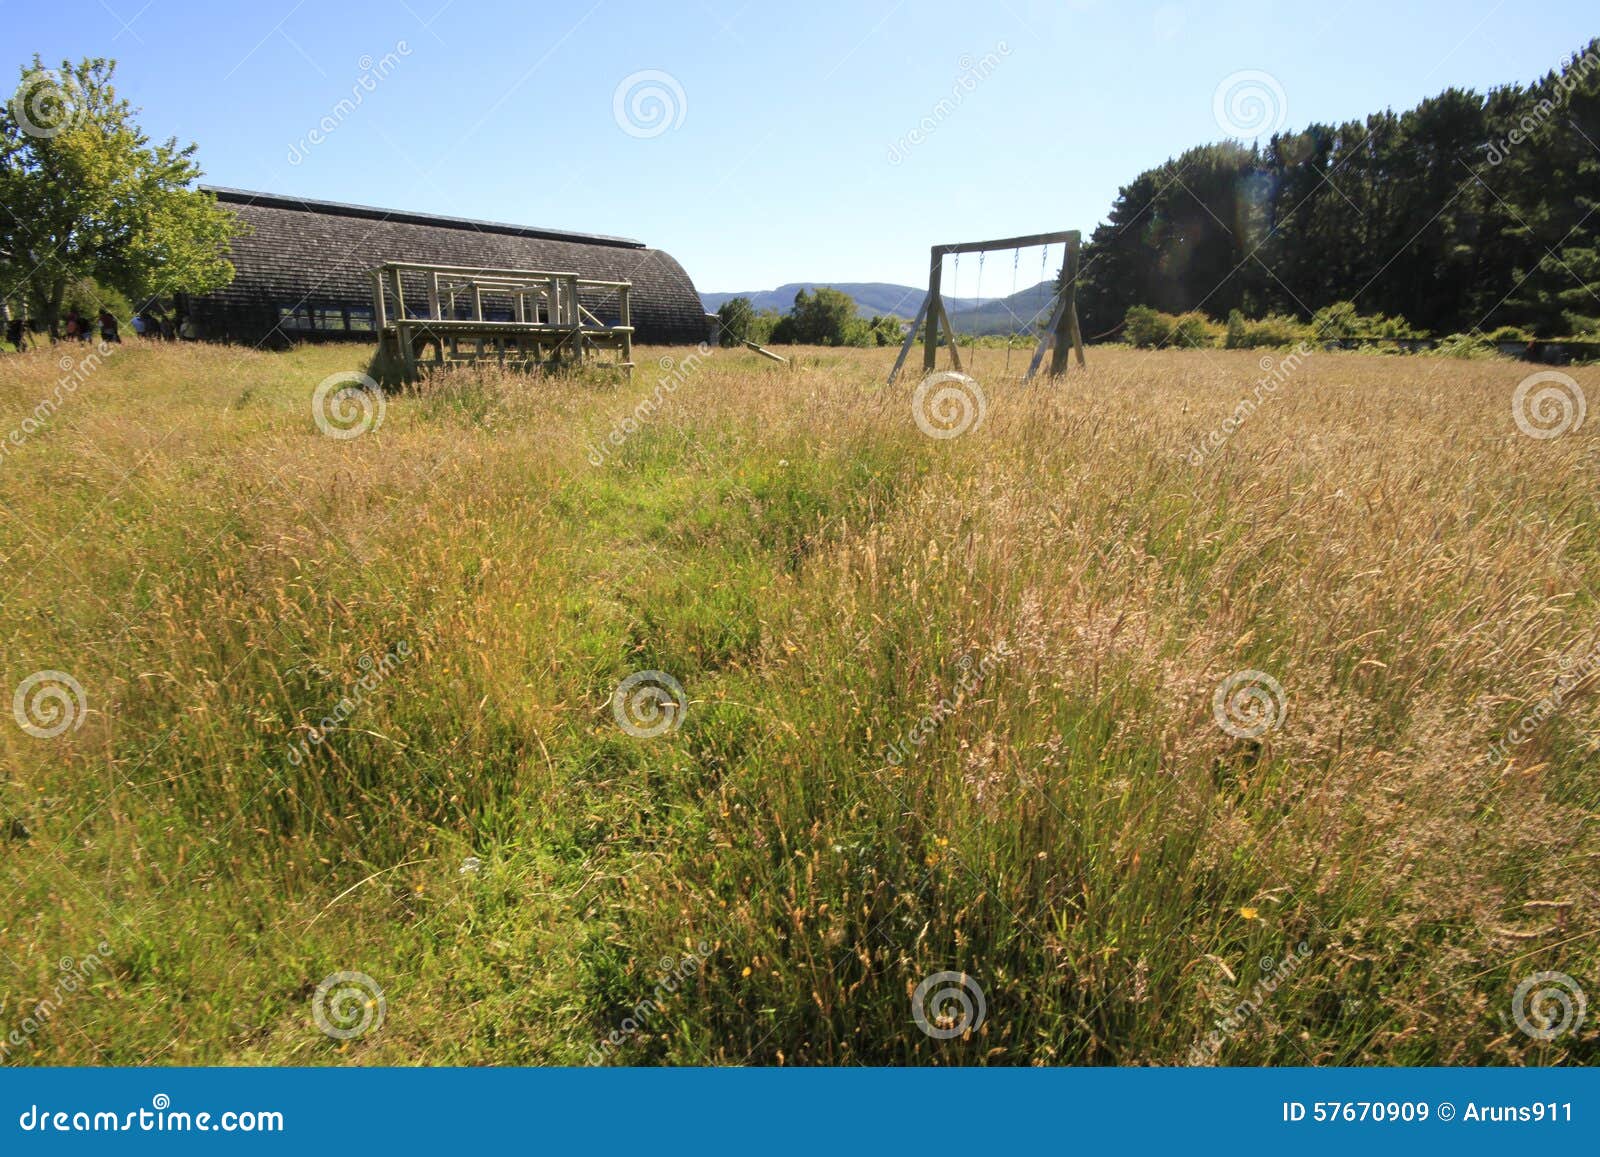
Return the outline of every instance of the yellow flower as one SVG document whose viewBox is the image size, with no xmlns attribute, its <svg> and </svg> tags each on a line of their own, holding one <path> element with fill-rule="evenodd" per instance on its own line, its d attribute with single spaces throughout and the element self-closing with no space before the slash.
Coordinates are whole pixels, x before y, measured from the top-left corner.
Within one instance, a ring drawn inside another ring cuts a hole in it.
<svg viewBox="0 0 1600 1157">
<path fill-rule="evenodd" d="M 1239 913 L 1244 919 L 1253 920 L 1259 917 L 1258 908 L 1247 906 L 1239 908 Z"/>
<path fill-rule="evenodd" d="M 741 976 L 746 978 L 750 976 L 752 972 L 751 966 L 745 966 L 742 971 Z"/>
</svg>

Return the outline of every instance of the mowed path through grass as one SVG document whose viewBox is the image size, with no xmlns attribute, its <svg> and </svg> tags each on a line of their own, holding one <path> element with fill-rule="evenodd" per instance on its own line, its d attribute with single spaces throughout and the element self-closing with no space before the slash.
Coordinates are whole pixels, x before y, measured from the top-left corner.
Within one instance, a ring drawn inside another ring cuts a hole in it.
<svg viewBox="0 0 1600 1157">
<path fill-rule="evenodd" d="M 0 361 L 0 426 L 17 430 L 0 465 L 0 692 L 55 671 L 82 687 L 67 729 L 43 738 L 2 715 L 0 1036 L 19 1029 L 11 1063 L 1533 1063 L 1597 1059 L 1595 1024 L 1544 1043 L 1516 1028 L 1512 996 L 1525 976 L 1555 970 L 1600 993 L 1595 752 L 1597 446 L 1593 425 L 1535 440 L 1512 420 L 1520 364 L 1313 353 L 1212 451 L 1192 453 L 1264 376 L 1259 354 L 1092 351 L 1091 368 L 1052 388 L 986 380 L 984 421 L 957 438 L 929 438 L 913 419 L 912 380 L 884 389 L 889 352 L 804 350 L 790 369 L 735 351 L 645 350 L 636 383 L 462 373 L 389 398 L 374 428 L 340 439 L 313 420 L 312 391 L 365 352 L 333 347 L 282 354 L 130 345 L 92 371 L 31 431 L 22 424 L 58 387 L 65 349 Z M 317 984 L 338 971 L 362 972 L 382 988 L 382 1025 L 342 1042 L 312 1023 Z M 911 992 L 946 970 L 983 995 L 983 1024 L 947 1039 L 917 1026 Z M 619 724 L 612 695 L 639 671 L 670 675 L 684 697 L 666 716 Z M 1218 725 L 1215 690 L 1241 671 L 1245 687 L 1281 687 L 1269 729 Z M 1555 689 L 1561 700 L 1502 761 L 1491 747 Z M 1572 373 L 1599 400 L 1600 372 Z"/>
</svg>

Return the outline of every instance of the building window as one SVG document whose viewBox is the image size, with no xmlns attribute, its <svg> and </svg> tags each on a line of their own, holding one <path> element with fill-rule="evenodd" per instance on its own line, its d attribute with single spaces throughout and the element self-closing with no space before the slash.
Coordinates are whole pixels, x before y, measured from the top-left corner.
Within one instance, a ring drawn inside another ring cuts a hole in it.
<svg viewBox="0 0 1600 1157">
<path fill-rule="evenodd" d="M 372 332 L 374 325 L 372 308 L 353 307 L 347 310 L 347 328 L 353 332 Z"/>
<path fill-rule="evenodd" d="M 347 328 L 344 310 L 337 307 L 300 305 L 278 307 L 278 328 L 287 331 L 344 332 Z M 371 328 L 371 309 L 364 311 L 367 330 Z"/>
</svg>

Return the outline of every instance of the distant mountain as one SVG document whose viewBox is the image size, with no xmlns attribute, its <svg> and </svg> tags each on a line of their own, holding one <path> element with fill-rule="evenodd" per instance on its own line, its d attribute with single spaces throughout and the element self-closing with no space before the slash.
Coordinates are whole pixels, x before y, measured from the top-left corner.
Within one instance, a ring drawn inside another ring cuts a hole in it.
<svg viewBox="0 0 1600 1157">
<path fill-rule="evenodd" d="M 986 300 L 981 304 L 959 309 L 950 308 L 951 323 L 960 334 L 999 335 L 1023 332 L 1035 332 L 1049 322 L 1054 302 L 1055 289 L 1052 282 L 1042 282 L 1007 297 Z"/>
<path fill-rule="evenodd" d="M 799 290 L 813 292 L 821 285 L 847 293 L 856 302 L 858 316 L 894 316 L 909 321 L 915 314 L 925 294 L 925 288 L 885 283 L 828 283 L 803 282 L 786 284 L 773 290 L 701 293 L 704 310 L 713 314 L 728 299 L 741 296 L 749 298 L 758 312 L 770 309 L 787 314 Z M 1007 297 L 993 298 L 945 298 L 945 305 L 959 334 L 1007 334 L 1043 325 L 1048 319 L 1054 291 L 1052 283 L 1044 282 Z"/>
<path fill-rule="evenodd" d="M 785 314 L 792 308 L 795 296 L 801 290 L 812 292 L 821 285 L 847 293 L 856 302 L 858 315 L 864 317 L 877 316 L 894 316 L 909 320 L 914 316 L 925 294 L 925 288 L 885 283 L 867 283 L 803 282 L 787 284 L 771 290 L 704 293 L 700 294 L 705 310 L 714 313 L 728 299 L 741 296 L 749 298 L 757 312 L 772 309 Z M 977 298 L 953 299 L 946 297 L 947 308 L 968 307 L 978 304 Z"/>
</svg>

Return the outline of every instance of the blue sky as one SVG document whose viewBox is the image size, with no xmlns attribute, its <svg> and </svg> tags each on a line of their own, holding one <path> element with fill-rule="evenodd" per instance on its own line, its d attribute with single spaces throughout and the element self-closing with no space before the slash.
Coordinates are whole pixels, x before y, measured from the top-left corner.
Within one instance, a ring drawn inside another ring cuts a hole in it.
<svg viewBox="0 0 1600 1157">
<path fill-rule="evenodd" d="M 69 6 L 0 0 L 1 64 L 18 69 L 37 50 L 49 65 L 91 54 L 117 58 L 119 86 L 153 136 L 196 140 L 209 183 L 635 237 L 676 255 L 702 290 L 764 289 L 791 280 L 922 281 L 929 243 L 1061 229 L 1093 229 L 1122 183 L 1190 145 L 1223 137 L 1216 97 L 1227 77 L 1247 100 L 1221 117 L 1245 128 L 1347 119 L 1387 106 L 1402 108 L 1447 86 L 1483 88 L 1543 74 L 1599 30 L 1593 2 L 1305 3 L 1229 0 L 1211 4 L 912 0 L 774 5 L 730 0 L 683 0 L 671 5 L 588 0 L 524 5 L 437 0 L 367 3 L 266 0 L 246 4 L 81 0 Z M 983 286 L 986 295 L 1009 291 L 1009 266 Z"/>
</svg>

